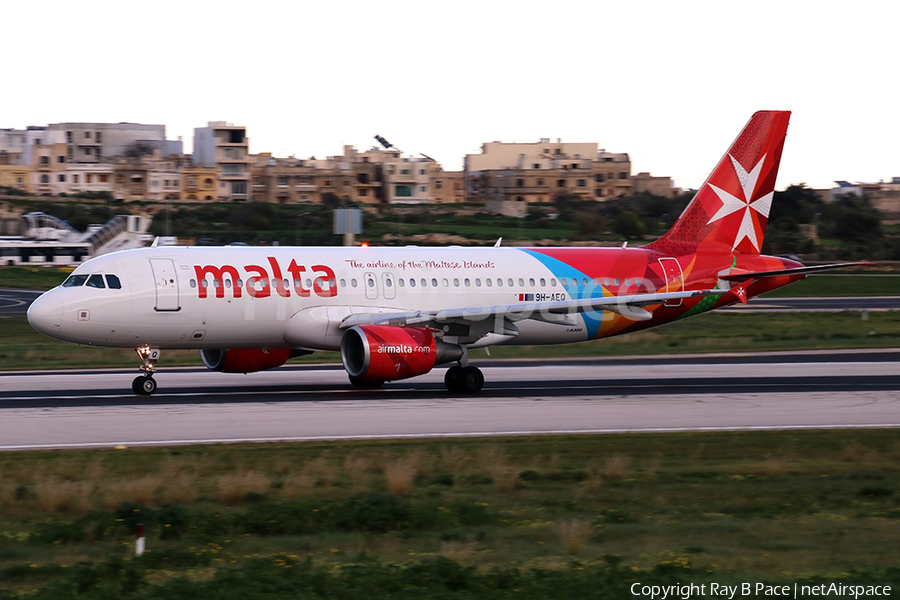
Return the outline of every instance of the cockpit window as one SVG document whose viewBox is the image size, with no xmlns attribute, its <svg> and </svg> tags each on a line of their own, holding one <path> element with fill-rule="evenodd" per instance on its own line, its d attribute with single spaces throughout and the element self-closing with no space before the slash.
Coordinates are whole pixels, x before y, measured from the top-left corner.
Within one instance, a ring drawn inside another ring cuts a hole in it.
<svg viewBox="0 0 900 600">
<path fill-rule="evenodd" d="M 94 274 L 89 277 L 86 284 L 88 287 L 101 288 L 101 289 L 106 288 L 102 275 Z"/>
<path fill-rule="evenodd" d="M 107 284 L 110 289 L 121 289 L 121 283 L 119 278 L 115 275 L 111 274 L 107 274 L 106 277 Z"/>
<path fill-rule="evenodd" d="M 63 287 L 79 287 L 83 285 L 87 279 L 89 275 L 80 274 L 78 275 L 72 275 L 67 278 L 63 284 Z"/>
</svg>

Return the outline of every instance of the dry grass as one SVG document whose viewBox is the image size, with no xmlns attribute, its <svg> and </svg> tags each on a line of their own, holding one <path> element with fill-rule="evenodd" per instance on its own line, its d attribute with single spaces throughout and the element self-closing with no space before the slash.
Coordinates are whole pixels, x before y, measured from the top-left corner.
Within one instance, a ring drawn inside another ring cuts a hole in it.
<svg viewBox="0 0 900 600">
<path fill-rule="evenodd" d="M 243 500 L 249 493 L 263 494 L 271 488 L 271 480 L 268 475 L 255 471 L 244 471 L 230 474 L 220 475 L 217 479 L 217 497 L 222 503 L 233 504 Z"/>
<path fill-rule="evenodd" d="M 313 477 L 305 473 L 295 473 L 287 475 L 282 482 L 282 494 L 285 499 L 290 500 L 306 497 L 312 494 L 316 486 L 316 482 Z"/>
<path fill-rule="evenodd" d="M 852 442 L 843 446 L 841 453 L 842 461 L 852 463 L 857 462 L 866 458 L 872 453 L 867 447 L 857 442 Z"/>
<path fill-rule="evenodd" d="M 409 456 L 395 459 L 389 462 L 386 462 L 383 468 L 388 491 L 391 495 L 402 496 L 408 495 L 412 491 L 418 471 L 418 461 L 415 456 Z"/>
<path fill-rule="evenodd" d="M 163 502 L 179 504 L 192 504 L 196 501 L 198 480 L 192 475 L 186 473 L 183 473 L 167 478 L 161 492 Z"/>
<path fill-rule="evenodd" d="M 333 486 L 335 482 L 339 480 L 340 468 L 331 462 L 327 456 L 321 456 L 313 460 L 307 462 L 304 466 L 303 471 L 307 476 L 311 478 L 316 486 L 326 488 Z"/>
<path fill-rule="evenodd" d="M 344 459 L 343 471 L 348 484 L 351 489 L 359 489 L 368 487 L 369 475 L 372 471 L 373 467 L 372 461 L 368 458 L 350 454 Z"/>
<path fill-rule="evenodd" d="M 661 467 L 661 456 L 655 456 L 648 462 L 643 470 L 643 476 L 644 480 L 649 481 L 656 481 L 658 473 Z"/>
<path fill-rule="evenodd" d="M 449 447 L 445 446 L 440 449 L 440 465 L 442 469 L 452 474 L 453 478 L 454 484 L 458 483 L 461 479 L 463 471 L 471 461 L 471 456 L 458 446 L 454 445 Z"/>
<path fill-rule="evenodd" d="M 757 472 L 765 476 L 770 477 L 782 476 L 788 474 L 791 469 L 791 462 L 784 458 L 768 456 L 764 462 L 758 467 Z"/>
<path fill-rule="evenodd" d="M 503 493 L 520 488 L 522 484 L 519 468 L 509 463 L 509 457 L 507 451 L 494 447 L 489 447 L 480 453 L 476 460 L 476 465 L 479 471 L 487 472 L 492 479 L 495 491 Z"/>
<path fill-rule="evenodd" d="M 571 556 L 578 555 L 589 541 L 594 529 L 590 522 L 582 519 L 572 519 L 558 522 L 555 528 L 558 534 L 560 542 L 567 554 Z"/>
<path fill-rule="evenodd" d="M 90 497 L 94 487 L 92 482 L 67 481 L 56 478 L 40 478 L 33 484 L 34 503 L 37 508 L 43 512 L 50 514 L 77 513 L 83 512 L 88 509 Z"/>
<path fill-rule="evenodd" d="M 442 556 L 461 563 L 470 563 L 475 555 L 477 551 L 478 542 L 446 541 L 442 541 L 439 548 L 438 554 Z"/>
<path fill-rule="evenodd" d="M 607 458 L 601 473 L 604 480 L 609 481 L 620 481 L 626 478 L 629 472 L 630 460 L 628 457 L 621 454 L 614 454 Z"/>
<path fill-rule="evenodd" d="M 14 507 L 16 502 L 16 490 L 17 486 L 14 482 L 0 481 L 0 506 L 3 510 L 3 512 L 8 513 L 10 509 Z"/>
<path fill-rule="evenodd" d="M 113 508 L 123 502 L 132 502 L 148 506 L 157 504 L 160 491 L 166 483 L 164 479 L 158 475 L 148 475 L 133 479 L 124 479 L 105 482 L 97 487 L 97 493 L 104 508 Z"/>
</svg>

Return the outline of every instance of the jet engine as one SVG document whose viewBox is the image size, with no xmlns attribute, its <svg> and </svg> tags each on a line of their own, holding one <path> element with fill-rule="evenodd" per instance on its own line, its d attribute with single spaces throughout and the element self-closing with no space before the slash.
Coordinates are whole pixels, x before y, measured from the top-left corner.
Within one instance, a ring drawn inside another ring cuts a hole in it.
<svg viewBox="0 0 900 600">
<path fill-rule="evenodd" d="M 250 373 L 270 369 L 281 366 L 292 356 L 291 349 L 285 348 L 261 349 L 253 348 L 249 349 L 204 349 L 200 351 L 201 357 L 204 364 L 210 370 L 229 373 Z"/>
<path fill-rule="evenodd" d="M 341 341 L 341 354 L 344 367 L 352 381 L 382 382 L 403 379 L 427 373 L 436 365 L 458 360 L 463 356 L 463 350 L 460 346 L 437 340 L 429 329 L 417 327 L 406 327 L 382 325 L 362 325 L 350 328 L 344 334 Z"/>
</svg>

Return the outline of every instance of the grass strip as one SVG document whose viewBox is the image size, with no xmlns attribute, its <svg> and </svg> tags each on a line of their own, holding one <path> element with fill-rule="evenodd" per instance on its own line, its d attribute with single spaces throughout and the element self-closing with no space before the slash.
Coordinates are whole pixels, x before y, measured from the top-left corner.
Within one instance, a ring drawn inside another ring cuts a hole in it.
<svg viewBox="0 0 900 600">
<path fill-rule="evenodd" d="M 631 582 L 657 583 L 841 581 L 883 586 L 898 582 L 896 542 L 900 533 L 900 443 L 894 430 L 865 430 L 543 436 L 488 439 L 291 443 L 0 454 L 0 593 L 97 597 L 196 597 L 232 589 L 234 598 L 286 592 L 301 586 L 308 597 L 347 597 L 366 586 L 370 597 L 396 597 L 401 593 L 436 597 L 509 596 L 582 597 L 594 586 L 599 597 L 623 597 Z M 132 558 L 137 524 L 146 526 L 148 554 Z"/>
</svg>

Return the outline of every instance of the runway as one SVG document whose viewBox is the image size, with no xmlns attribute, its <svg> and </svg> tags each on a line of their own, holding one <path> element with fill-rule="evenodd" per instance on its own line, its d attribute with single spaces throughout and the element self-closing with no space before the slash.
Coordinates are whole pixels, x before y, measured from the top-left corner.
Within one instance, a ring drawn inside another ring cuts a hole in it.
<svg viewBox="0 0 900 600">
<path fill-rule="evenodd" d="M 0 317 L 25 316 L 29 305 L 43 292 L 39 291 L 8 288 L 0 288 Z"/>
<path fill-rule="evenodd" d="M 363 391 L 351 389 L 341 368 L 317 366 L 292 367 L 248 375 L 233 375 L 186 369 L 169 369 L 158 374 L 159 392 L 150 398 L 136 398 L 129 390 L 134 371 L 103 371 L 0 374 L 0 449 L 102 446 L 392 437 L 460 436 L 647 431 L 714 430 L 900 426 L 900 350 L 815 353 L 533 361 L 481 361 L 487 382 L 482 394 L 472 397 L 453 396 L 442 387 L 443 368 L 415 379 L 388 384 L 379 390 Z"/>
</svg>

